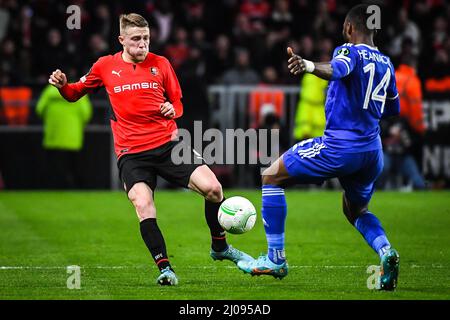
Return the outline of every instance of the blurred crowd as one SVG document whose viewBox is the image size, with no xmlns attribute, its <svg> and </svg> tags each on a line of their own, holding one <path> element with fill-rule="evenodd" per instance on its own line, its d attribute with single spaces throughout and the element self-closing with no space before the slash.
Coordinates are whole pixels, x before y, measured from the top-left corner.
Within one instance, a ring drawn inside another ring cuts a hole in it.
<svg viewBox="0 0 450 320">
<path fill-rule="evenodd" d="M 73 80 L 83 75 L 100 56 L 121 50 L 117 39 L 119 13 L 136 12 L 147 18 L 151 26 L 151 51 L 168 57 L 182 80 L 187 83 L 195 78 L 196 86 L 214 83 L 261 83 L 278 84 L 298 83 L 298 79 L 291 77 L 285 67 L 287 45 L 292 46 L 296 52 L 311 60 L 323 60 L 329 58 L 334 47 L 342 43 L 341 29 L 344 17 L 349 8 L 360 1 L 314 0 L 184 0 L 178 1 L 163 0 L 105 1 L 71 0 L 67 1 L 45 0 L 0 0 L 0 86 L 45 84 L 50 71 L 58 67 L 65 70 Z M 382 29 L 375 42 L 381 50 L 389 54 L 395 62 L 400 62 L 403 42 L 407 37 L 412 44 L 412 53 L 418 61 L 418 73 L 421 78 L 445 74 L 449 74 L 450 63 L 449 59 L 450 49 L 449 26 L 450 6 L 446 0 L 398 1 L 378 1 L 382 8 Z M 67 7 L 74 4 L 81 8 L 81 30 L 70 30 L 66 27 Z"/>
<path fill-rule="evenodd" d="M 281 137 L 291 136 L 296 141 L 323 134 L 325 122 L 323 109 L 328 82 L 313 76 L 295 77 L 288 73 L 286 48 L 290 45 L 297 54 L 314 61 L 328 61 L 335 47 L 342 44 L 342 24 L 349 9 L 362 1 L 314 0 L 120 0 L 0 0 L 0 124 L 17 125 L 34 124 L 37 119 L 29 116 L 29 102 L 34 97 L 45 111 L 42 92 L 48 91 L 47 97 L 57 92 L 45 88 L 50 73 L 58 67 L 67 74 L 69 81 L 75 81 L 88 72 L 93 63 L 101 56 L 114 53 L 122 49 L 118 41 L 120 14 L 134 12 L 143 15 L 150 23 L 151 36 L 150 51 L 166 56 L 171 62 L 179 78 L 183 92 L 183 103 L 189 110 L 177 122 L 180 127 L 192 130 L 193 120 L 209 121 L 207 87 L 212 84 L 283 85 L 301 85 L 294 127 Z M 381 51 L 389 55 L 394 63 L 401 102 L 401 116 L 381 123 L 385 157 L 385 171 L 378 184 L 383 188 L 402 184 L 402 179 L 410 180 L 415 189 L 425 189 L 425 182 L 421 174 L 422 149 L 426 129 L 422 99 L 450 99 L 450 40 L 449 34 L 450 3 L 446 0 L 369 1 L 382 7 L 381 28 L 376 34 L 375 43 Z M 269 108 L 264 94 L 255 91 L 250 97 L 250 109 L 261 118 L 256 127 L 288 129 L 280 126 L 280 116 L 276 111 L 276 103 Z M 57 149 L 66 151 L 54 157 L 57 163 L 74 158 L 71 154 L 81 148 L 82 138 L 78 133 L 76 147 L 65 143 L 73 138 L 58 141 Z M 80 29 L 69 29 L 66 22 L 73 12 L 67 9 L 73 4 L 80 8 Z M 52 128 L 49 111 L 38 113 L 47 128 Z M 85 126 L 85 117 L 74 111 L 77 116 L 77 132 Z M 49 148 L 49 154 L 54 155 L 54 141 L 46 141 L 47 133 L 44 137 L 44 147 Z M 108 117 L 103 114 L 97 118 L 94 107 L 93 121 L 106 124 Z M 289 139 L 280 142 L 282 150 L 290 146 Z M 277 100 L 282 106 L 283 96 L 268 99 Z M 100 98 L 106 98 L 105 92 L 100 91 Z M 52 106 L 54 113 L 59 114 L 58 108 Z"/>
</svg>

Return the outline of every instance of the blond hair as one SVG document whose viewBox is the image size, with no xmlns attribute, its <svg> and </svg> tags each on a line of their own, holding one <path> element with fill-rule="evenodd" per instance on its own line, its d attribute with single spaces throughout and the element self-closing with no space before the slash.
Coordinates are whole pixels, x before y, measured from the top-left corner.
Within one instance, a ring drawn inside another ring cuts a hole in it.
<svg viewBox="0 0 450 320">
<path fill-rule="evenodd" d="M 131 27 L 149 27 L 148 23 L 144 17 L 138 14 L 134 13 L 129 13 L 131 14 L 121 14 L 119 19 L 120 25 L 120 33 L 123 34 L 126 28 Z"/>
</svg>

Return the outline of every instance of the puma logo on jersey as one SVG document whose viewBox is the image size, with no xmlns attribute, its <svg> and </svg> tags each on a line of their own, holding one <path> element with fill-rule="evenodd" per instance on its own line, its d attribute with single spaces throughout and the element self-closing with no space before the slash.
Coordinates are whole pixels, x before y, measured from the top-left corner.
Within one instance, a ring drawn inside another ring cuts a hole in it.
<svg viewBox="0 0 450 320">
<path fill-rule="evenodd" d="M 112 70 L 112 74 L 114 74 L 118 76 L 119 78 L 120 76 L 120 72 L 121 74 L 122 70 L 118 71 L 119 72 Z"/>
</svg>

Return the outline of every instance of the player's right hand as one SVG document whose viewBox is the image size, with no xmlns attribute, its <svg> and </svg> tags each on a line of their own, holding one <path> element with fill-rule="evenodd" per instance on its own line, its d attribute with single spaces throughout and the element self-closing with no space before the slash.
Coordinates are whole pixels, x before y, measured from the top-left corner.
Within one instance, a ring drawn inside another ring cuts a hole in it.
<svg viewBox="0 0 450 320">
<path fill-rule="evenodd" d="M 50 75 L 48 82 L 52 85 L 59 89 L 60 88 L 67 84 L 67 78 L 66 76 L 61 70 L 57 69 Z"/>
<path fill-rule="evenodd" d="M 294 54 L 294 53 L 291 47 L 287 47 L 287 52 L 290 58 L 289 57 L 288 63 L 289 63 L 288 67 L 291 73 L 295 75 L 297 75 L 305 72 L 306 68 L 305 64 L 302 58 L 298 55 Z"/>
</svg>

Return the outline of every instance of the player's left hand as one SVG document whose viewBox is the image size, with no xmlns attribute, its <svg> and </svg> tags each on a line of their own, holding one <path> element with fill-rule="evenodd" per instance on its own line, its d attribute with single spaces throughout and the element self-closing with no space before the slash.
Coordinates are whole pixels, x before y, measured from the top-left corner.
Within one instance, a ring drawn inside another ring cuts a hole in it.
<svg viewBox="0 0 450 320">
<path fill-rule="evenodd" d="M 288 66 L 289 69 L 292 74 L 297 75 L 305 72 L 306 68 L 305 64 L 302 58 L 298 55 L 294 54 L 292 48 L 288 47 L 287 52 L 290 57 L 288 61 L 289 65 Z"/>
<path fill-rule="evenodd" d="M 173 106 L 170 102 L 166 102 L 160 105 L 160 112 L 166 117 L 170 119 L 174 118 L 176 114 L 175 110 Z"/>
</svg>

